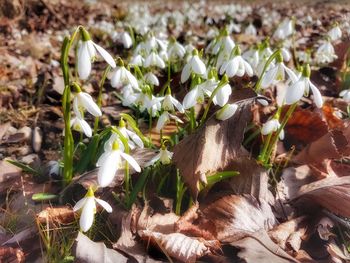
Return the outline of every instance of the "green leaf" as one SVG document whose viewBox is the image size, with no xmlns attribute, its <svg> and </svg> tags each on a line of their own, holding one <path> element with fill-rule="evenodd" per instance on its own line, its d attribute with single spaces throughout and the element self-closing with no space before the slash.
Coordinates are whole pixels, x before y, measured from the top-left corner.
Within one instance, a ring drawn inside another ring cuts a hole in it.
<svg viewBox="0 0 350 263">
<path fill-rule="evenodd" d="M 58 198 L 58 195 L 47 193 L 36 193 L 38 194 L 33 194 L 32 199 L 34 201 L 46 201 L 56 199 Z"/>
<path fill-rule="evenodd" d="M 28 165 L 24 164 L 24 163 L 12 160 L 6 160 L 6 161 L 15 166 L 19 167 L 23 172 L 31 174 L 35 176 L 40 176 L 41 174 L 40 172 L 34 169 Z"/>
<path fill-rule="evenodd" d="M 97 152 L 98 142 L 99 144 L 99 137 L 101 137 L 97 134 L 98 135 L 94 135 L 87 148 L 82 154 L 80 159 L 75 168 L 77 173 L 81 174 L 86 171 L 88 167 L 92 160 L 96 159 L 94 158 Z"/>
</svg>

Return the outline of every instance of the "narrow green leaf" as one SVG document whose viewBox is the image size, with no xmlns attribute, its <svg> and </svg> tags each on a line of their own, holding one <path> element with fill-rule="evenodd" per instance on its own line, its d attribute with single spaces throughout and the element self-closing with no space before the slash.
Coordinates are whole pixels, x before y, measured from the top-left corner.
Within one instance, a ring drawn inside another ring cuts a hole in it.
<svg viewBox="0 0 350 263">
<path fill-rule="evenodd" d="M 58 195 L 47 193 L 36 193 L 38 194 L 33 194 L 32 199 L 34 201 L 46 201 L 56 199 L 58 198 Z"/>
<path fill-rule="evenodd" d="M 24 163 L 12 160 L 6 160 L 6 161 L 15 166 L 19 167 L 24 172 L 31 174 L 35 176 L 40 176 L 41 174 L 40 172 L 34 169 L 28 165 L 24 164 Z"/>
</svg>

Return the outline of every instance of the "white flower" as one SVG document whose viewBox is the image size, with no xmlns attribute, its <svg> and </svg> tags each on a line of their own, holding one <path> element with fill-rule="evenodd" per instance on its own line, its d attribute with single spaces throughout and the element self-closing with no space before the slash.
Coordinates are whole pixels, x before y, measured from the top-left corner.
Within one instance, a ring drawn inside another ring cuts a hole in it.
<svg viewBox="0 0 350 263">
<path fill-rule="evenodd" d="M 264 123 L 262 128 L 261 131 L 262 135 L 267 135 L 273 132 L 277 132 L 281 125 L 278 120 L 274 118 L 269 120 L 265 123 Z M 282 129 L 279 135 L 280 140 L 283 140 L 284 138 L 284 132 Z"/>
<path fill-rule="evenodd" d="M 175 120 L 176 122 L 183 123 L 183 121 L 175 115 L 173 115 L 166 111 L 164 111 L 160 116 L 157 122 L 156 129 L 159 132 L 162 128 L 163 130 L 164 125 L 171 119 Z"/>
<path fill-rule="evenodd" d="M 213 98 L 213 103 L 222 107 L 227 103 L 232 92 L 232 90 L 231 86 L 227 83 L 221 87 L 219 87 L 214 97 Z M 209 96 L 211 96 L 211 92 L 209 92 Z"/>
<path fill-rule="evenodd" d="M 320 64 L 324 64 L 333 62 L 337 57 L 337 56 L 335 53 L 335 51 L 333 45 L 328 41 L 325 42 L 319 46 L 315 54 L 315 57 L 316 63 Z"/>
<path fill-rule="evenodd" d="M 81 92 L 77 92 L 73 100 L 73 108 L 76 115 L 82 119 L 81 111 L 79 110 L 84 109 L 85 109 L 91 114 L 96 117 L 103 115 L 100 109 L 97 104 L 93 101 L 92 97 L 87 93 L 83 92 L 79 91 Z"/>
<path fill-rule="evenodd" d="M 160 85 L 159 84 L 159 81 L 156 75 L 151 72 L 148 73 L 144 75 L 144 76 L 146 83 L 156 86 Z"/>
<path fill-rule="evenodd" d="M 250 49 L 246 51 L 242 54 L 242 57 L 255 69 L 256 69 L 259 63 L 260 58 L 259 53 L 260 52 L 256 49 Z"/>
<path fill-rule="evenodd" d="M 121 41 L 123 44 L 124 48 L 128 49 L 132 46 L 133 42 L 132 44 L 132 39 L 129 33 L 128 32 L 125 32 L 121 33 Z"/>
<path fill-rule="evenodd" d="M 84 132 L 84 133 L 87 137 L 91 137 L 92 136 L 92 132 L 91 128 L 87 122 L 83 119 L 79 117 L 75 117 L 70 120 L 70 126 L 75 130 L 80 132 Z"/>
<path fill-rule="evenodd" d="M 333 42 L 334 41 L 335 41 L 341 38 L 342 36 L 342 32 L 339 26 L 336 26 L 334 27 L 330 30 L 329 30 L 327 34 Z"/>
<path fill-rule="evenodd" d="M 153 51 L 152 51 L 145 60 L 144 65 L 145 68 L 152 67 L 150 66 L 155 66 L 161 68 L 161 69 L 165 67 L 165 64 L 162 58 L 157 54 Z"/>
<path fill-rule="evenodd" d="M 135 76 L 122 65 L 118 67 L 110 74 L 112 75 L 111 80 L 111 86 L 114 87 L 119 87 L 124 86 L 129 84 L 136 90 L 140 90 L 138 82 Z"/>
<path fill-rule="evenodd" d="M 226 73 L 228 77 L 238 76 L 241 77 L 245 74 L 249 76 L 253 76 L 253 70 L 249 63 L 242 58 L 242 56 L 238 55 L 237 55 L 225 62 L 224 62 L 220 68 L 220 73 L 221 75 L 225 73 Z"/>
<path fill-rule="evenodd" d="M 138 55 L 132 57 L 129 64 L 131 66 L 143 66 L 145 60 L 144 59 L 141 55 L 138 54 Z"/>
<path fill-rule="evenodd" d="M 235 44 L 231 37 L 230 37 L 227 32 L 227 35 L 220 37 L 217 41 L 213 48 L 212 53 L 214 54 L 218 54 L 219 52 L 223 52 L 227 54 L 227 53 L 229 54 L 235 46 Z"/>
<path fill-rule="evenodd" d="M 192 72 L 199 75 L 204 76 L 206 72 L 206 67 L 202 60 L 198 57 L 198 52 L 195 50 L 193 53 L 193 54 L 189 59 L 187 63 L 184 67 L 181 74 L 181 82 L 183 83 L 187 81 L 190 76 Z"/>
<path fill-rule="evenodd" d="M 85 35 L 86 39 L 81 41 L 78 48 L 77 57 L 78 71 L 79 77 L 83 80 L 87 79 L 89 77 L 91 70 L 91 62 L 96 56 L 97 51 L 103 58 L 112 68 L 117 67 L 113 58 L 107 51 L 97 44 L 92 41 L 88 35 L 89 34 L 85 31 L 87 35 Z"/>
<path fill-rule="evenodd" d="M 184 56 L 186 52 L 185 48 L 179 43 L 176 41 L 172 41 L 174 42 L 170 42 L 170 44 L 168 46 L 168 52 L 167 50 L 168 58 L 171 60 L 173 60 L 177 58 L 182 59 Z"/>
<path fill-rule="evenodd" d="M 347 102 L 350 103 L 350 89 L 346 89 L 346 90 L 341 91 L 339 95 Z"/>
<path fill-rule="evenodd" d="M 287 74 L 292 81 L 293 82 L 297 81 L 297 77 L 295 73 L 292 70 L 285 66 L 283 62 L 278 62 L 265 73 L 262 79 L 262 80 L 261 84 L 262 88 L 266 88 L 270 86 L 272 84 L 276 84 L 281 81 L 285 81 L 285 73 L 287 73 Z"/>
<path fill-rule="evenodd" d="M 280 50 L 282 54 L 283 58 L 284 61 L 288 62 L 291 58 L 291 54 L 289 50 L 290 49 L 288 49 L 284 47 L 283 46 Z"/>
<path fill-rule="evenodd" d="M 292 35 L 293 31 L 293 24 L 292 20 L 286 18 L 278 27 L 274 33 L 272 37 L 278 40 L 283 40 L 291 35 Z"/>
<path fill-rule="evenodd" d="M 109 185 L 113 180 L 115 176 L 118 169 L 123 167 L 122 162 L 122 158 L 128 162 L 135 170 L 136 172 L 140 172 L 141 170 L 140 166 L 132 156 L 123 152 L 123 151 L 119 149 L 119 142 L 115 141 L 110 151 L 106 151 L 101 155 L 96 164 L 97 167 L 100 167 L 98 171 L 98 183 L 101 187 L 105 187 Z"/>
<path fill-rule="evenodd" d="M 156 97 L 152 95 L 148 95 L 148 94 L 142 92 L 142 93 L 137 94 L 137 98 L 135 102 L 137 104 L 140 106 L 140 111 L 142 112 L 146 110 L 153 116 L 151 117 L 155 117 L 158 111 L 160 111 L 161 107 L 161 101 L 165 98 L 163 97 Z"/>
<path fill-rule="evenodd" d="M 216 114 L 216 118 L 219 120 L 226 120 L 232 117 L 235 113 L 238 107 L 238 105 L 234 103 L 232 104 L 227 104 L 219 110 Z"/>
<path fill-rule="evenodd" d="M 189 91 L 184 98 L 183 103 L 183 108 L 186 109 L 192 108 L 194 106 L 198 103 L 202 103 L 204 100 L 204 94 L 208 94 L 208 93 L 213 91 L 216 86 L 214 88 L 211 86 L 210 86 L 205 82 L 203 83 L 192 88 L 193 89 Z M 213 90 L 209 90 L 208 88 L 213 88 Z M 217 85 L 217 84 L 218 83 L 214 84 Z"/>
<path fill-rule="evenodd" d="M 245 30 L 245 34 L 255 36 L 257 35 L 257 30 L 254 25 L 250 23 L 249 25 Z"/>
<path fill-rule="evenodd" d="M 142 139 L 134 132 L 126 128 L 124 120 L 120 120 L 120 124 L 118 128 L 118 129 L 125 139 L 127 139 L 128 145 L 131 151 L 137 147 L 144 148 L 144 145 Z M 118 141 L 119 144 L 122 151 L 124 150 L 123 147 L 124 147 L 121 140 L 120 139 L 118 134 L 113 132 L 110 137 L 106 142 L 104 146 L 104 150 L 107 151 L 111 151 L 113 146 L 114 141 Z"/>
<path fill-rule="evenodd" d="M 151 166 L 152 165 L 158 161 L 159 161 L 164 165 L 169 164 L 171 161 L 173 154 L 172 152 L 168 151 L 164 145 L 163 144 L 158 154 L 154 157 L 148 162 L 145 165 L 145 167 Z"/>
<path fill-rule="evenodd" d="M 287 105 L 293 104 L 297 102 L 301 99 L 304 94 L 307 95 L 309 94 L 310 87 L 314 97 L 313 99 L 315 103 L 318 108 L 321 108 L 323 103 L 322 96 L 321 94 L 315 85 L 311 82 L 309 78 L 310 74 L 310 70 L 308 66 L 304 68 L 304 72 L 301 75 L 298 80 L 291 85 L 287 87 L 285 101 Z"/>
<path fill-rule="evenodd" d="M 106 202 L 102 200 L 95 197 L 94 198 L 94 193 L 91 187 L 90 187 L 85 197 L 77 202 L 73 208 L 74 213 L 75 212 L 81 209 L 82 211 L 80 217 L 79 224 L 82 231 L 84 232 L 88 231 L 91 227 L 93 223 L 94 219 L 94 216 L 96 212 L 96 202 L 104 208 L 108 213 L 112 213 L 112 207 Z"/>
</svg>

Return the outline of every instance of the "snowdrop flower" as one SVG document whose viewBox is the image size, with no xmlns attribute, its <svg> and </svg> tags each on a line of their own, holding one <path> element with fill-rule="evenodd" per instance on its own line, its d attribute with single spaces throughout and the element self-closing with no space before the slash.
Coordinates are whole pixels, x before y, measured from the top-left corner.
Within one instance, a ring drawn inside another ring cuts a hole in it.
<svg viewBox="0 0 350 263">
<path fill-rule="evenodd" d="M 256 69 L 259 63 L 259 51 L 256 49 L 250 49 L 246 51 L 242 54 L 242 56 L 252 67 L 252 68 Z"/>
<path fill-rule="evenodd" d="M 342 32 L 339 26 L 337 25 L 332 28 L 332 29 L 328 31 L 327 35 L 329 36 L 332 41 L 335 41 L 341 38 L 342 36 Z"/>
<path fill-rule="evenodd" d="M 129 84 L 136 90 L 140 90 L 138 82 L 136 78 L 130 71 L 125 68 L 123 61 L 119 58 L 118 61 L 118 66 L 111 74 L 111 86 L 119 88 L 119 87 L 124 86 Z"/>
<path fill-rule="evenodd" d="M 297 77 L 295 73 L 290 69 L 284 65 L 283 60 L 282 54 L 280 53 L 276 58 L 277 63 L 270 68 L 263 77 L 262 80 L 261 84 L 262 88 L 266 88 L 270 86 L 271 84 L 275 84 L 281 81 L 285 81 L 285 73 L 287 73 L 287 74 L 292 81 L 293 82 L 297 81 Z"/>
<path fill-rule="evenodd" d="M 84 80 L 88 78 L 90 74 L 91 70 L 91 65 L 92 59 L 93 61 L 96 56 L 97 51 L 103 58 L 112 68 L 117 67 L 113 58 L 107 51 L 97 44 L 92 41 L 88 32 L 83 28 L 80 29 L 82 40 L 79 45 L 77 55 L 77 64 L 78 72 L 80 79 Z"/>
<path fill-rule="evenodd" d="M 84 133 L 87 137 L 91 137 L 92 136 L 92 132 L 91 128 L 87 122 L 83 119 L 79 117 L 75 117 L 70 120 L 70 126 L 75 130 L 80 132 L 84 132 Z"/>
<path fill-rule="evenodd" d="M 80 227 L 83 232 L 87 232 L 91 227 L 93 223 L 94 219 L 94 216 L 96 212 L 96 203 L 97 203 L 105 209 L 108 213 L 112 213 L 112 207 L 106 202 L 102 200 L 95 197 L 93 191 L 91 187 L 89 187 L 88 191 L 84 198 L 78 201 L 73 208 L 74 213 L 75 212 L 81 209 L 81 213 L 79 223 Z"/>
<path fill-rule="evenodd" d="M 277 28 L 273 35 L 273 39 L 274 38 L 278 40 L 283 40 L 292 35 L 293 31 L 293 23 L 291 19 L 285 19 Z"/>
<path fill-rule="evenodd" d="M 346 89 L 346 90 L 341 91 L 339 95 L 348 103 L 350 103 L 350 89 Z"/>
<path fill-rule="evenodd" d="M 175 115 L 173 115 L 166 111 L 164 111 L 159 118 L 157 122 L 156 129 L 158 132 L 163 129 L 164 125 L 171 119 L 175 120 L 176 122 L 183 123 L 183 121 Z"/>
<path fill-rule="evenodd" d="M 157 37 L 152 36 L 151 37 L 147 39 L 144 45 L 144 47 L 148 53 L 152 50 L 158 50 L 159 47 L 162 50 L 166 50 L 167 44 L 167 43 L 162 40 L 155 38 Z"/>
<path fill-rule="evenodd" d="M 176 99 L 173 97 L 172 97 L 170 89 L 168 87 L 167 94 L 164 98 L 163 102 L 162 103 L 162 109 L 166 111 L 169 111 L 174 112 L 175 110 L 174 105 L 180 113 L 184 113 L 184 109 L 180 102 Z"/>
<path fill-rule="evenodd" d="M 120 38 L 122 43 L 124 47 L 124 48 L 129 49 L 132 45 L 133 44 L 132 39 L 129 33 L 127 32 L 122 32 Z"/>
<path fill-rule="evenodd" d="M 235 113 L 238 107 L 238 105 L 234 103 L 230 104 L 227 104 L 218 111 L 217 111 L 216 115 L 215 115 L 218 120 L 222 120 L 223 121 L 228 119 L 232 117 Z"/>
<path fill-rule="evenodd" d="M 141 170 L 140 166 L 132 156 L 123 152 L 119 147 L 119 143 L 114 140 L 111 151 L 106 151 L 101 155 L 96 164 L 97 167 L 100 167 L 98 171 L 98 183 L 101 187 L 105 187 L 109 185 L 113 180 L 118 169 L 123 167 L 122 162 L 122 158 L 128 162 L 135 170 L 136 172 L 140 172 Z"/>
<path fill-rule="evenodd" d="M 92 97 L 87 93 L 81 91 L 80 87 L 75 83 L 73 83 L 72 86 L 76 93 L 74 98 L 73 101 L 73 110 L 77 117 L 83 118 L 81 113 L 81 109 L 82 110 L 86 109 L 89 113 L 96 117 L 98 117 L 102 115 L 102 113 L 100 109 L 97 104 L 93 101 Z"/>
<path fill-rule="evenodd" d="M 328 41 L 325 42 L 319 46 L 315 54 L 315 59 L 318 64 L 324 64 L 333 62 L 337 57 L 337 56 L 335 53 L 335 51 L 333 45 Z"/>
<path fill-rule="evenodd" d="M 199 58 L 197 50 L 193 50 L 192 55 L 189 59 L 187 63 L 184 67 L 181 74 L 181 82 L 183 83 L 187 81 L 190 76 L 192 72 L 199 75 L 204 76 L 206 72 L 206 67 L 202 60 Z"/>
<path fill-rule="evenodd" d="M 164 145 L 162 145 L 160 150 L 159 153 L 148 162 L 145 165 L 145 167 L 151 166 L 152 165 L 158 161 L 159 161 L 164 165 L 169 164 L 171 161 L 173 154 L 172 152 L 168 151 Z"/>
<path fill-rule="evenodd" d="M 253 70 L 249 63 L 243 59 L 241 55 L 240 54 L 240 50 L 238 46 L 233 50 L 233 57 L 228 60 L 228 61 L 224 62 L 220 68 L 220 73 L 221 75 L 225 73 L 226 73 L 228 77 L 238 76 L 241 77 L 245 74 L 249 76 L 253 76 Z"/>
<path fill-rule="evenodd" d="M 209 83 L 204 82 L 204 83 L 197 85 L 190 90 L 186 95 L 184 98 L 183 103 L 183 107 L 184 109 L 188 109 L 193 107 L 198 103 L 203 103 L 204 101 L 204 94 L 206 94 L 210 93 L 214 90 L 216 86 L 214 87 L 213 87 L 207 84 Z M 209 90 L 208 88 L 209 86 Z"/>
<path fill-rule="evenodd" d="M 263 126 L 261 130 L 261 134 L 263 135 L 267 135 L 274 132 L 277 132 L 281 125 L 278 120 L 279 119 L 274 118 L 267 121 L 267 122 L 263 124 Z M 283 140 L 284 138 L 284 132 L 282 129 L 279 135 L 280 140 Z"/>
<path fill-rule="evenodd" d="M 159 84 L 159 81 L 156 75 L 151 72 L 148 73 L 144 75 L 144 80 L 145 78 L 146 83 L 156 86 L 160 85 Z"/>
<path fill-rule="evenodd" d="M 313 94 L 313 99 L 315 103 L 318 108 L 321 108 L 323 103 L 322 96 L 318 89 L 317 88 L 310 80 L 310 67 L 308 64 L 304 67 L 303 71 L 298 80 L 288 87 L 287 88 L 286 94 L 285 101 L 287 105 L 293 104 L 297 102 L 301 99 L 304 94 L 308 95 L 310 87 Z"/>
<path fill-rule="evenodd" d="M 288 49 L 284 47 L 283 46 L 280 50 L 282 54 L 283 58 L 284 61 L 288 62 L 291 58 L 291 54 L 289 50 L 290 49 Z"/>
<path fill-rule="evenodd" d="M 245 34 L 255 36 L 257 35 L 257 30 L 254 25 L 250 23 L 249 25 L 245 30 Z"/>
<path fill-rule="evenodd" d="M 186 51 L 184 47 L 173 38 L 170 42 L 168 46 L 168 50 L 167 51 L 168 57 L 170 60 L 174 60 L 178 58 L 181 59 L 185 56 Z"/>
<path fill-rule="evenodd" d="M 162 69 L 165 67 L 165 64 L 162 58 L 157 54 L 153 51 L 152 51 L 145 60 L 144 65 L 145 69 L 146 68 L 153 66 L 158 67 Z"/>
<path fill-rule="evenodd" d="M 220 52 L 228 53 L 229 54 L 235 46 L 235 44 L 231 37 L 229 35 L 227 30 L 225 30 L 224 34 L 217 40 L 215 46 L 214 44 L 212 52 L 213 54 L 217 54 Z"/>
<path fill-rule="evenodd" d="M 143 66 L 145 60 L 142 56 L 138 54 L 138 55 L 132 57 L 129 64 L 131 66 Z"/>
</svg>

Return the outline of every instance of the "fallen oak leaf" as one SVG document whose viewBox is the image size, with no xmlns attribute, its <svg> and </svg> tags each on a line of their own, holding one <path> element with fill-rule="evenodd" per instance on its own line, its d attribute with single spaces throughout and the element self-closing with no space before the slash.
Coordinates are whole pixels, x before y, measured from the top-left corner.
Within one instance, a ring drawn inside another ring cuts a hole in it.
<svg viewBox="0 0 350 263">
<path fill-rule="evenodd" d="M 98 263 L 102 262 L 107 263 L 111 263 L 116 262 L 125 263 L 129 260 L 127 258 L 118 252 L 112 249 L 107 248 L 102 242 L 97 243 L 91 240 L 86 236 L 83 233 L 79 232 L 75 242 L 74 249 L 73 248 L 75 258 L 75 262 L 82 263 Z"/>
<path fill-rule="evenodd" d="M 306 199 L 312 202 L 312 203 L 316 203 L 330 211 L 335 214 L 345 217 L 350 218 L 350 210 L 348 209 L 350 206 L 350 176 L 346 176 L 342 177 L 330 177 L 302 186 L 296 194 L 296 198 L 292 200 L 296 203 L 304 203 Z"/>
<path fill-rule="evenodd" d="M 234 115 L 230 118 L 224 121 L 217 120 L 215 116 L 211 116 L 202 127 L 198 129 L 196 133 L 192 134 L 185 138 L 178 144 L 174 148 L 174 154 L 173 159 L 174 163 L 180 171 L 180 173 L 188 187 L 193 197 L 196 199 L 199 191 L 199 181 L 205 182 L 204 177 L 211 173 L 219 171 L 224 171 L 231 163 L 234 159 L 243 154 L 242 143 L 246 126 L 252 119 L 251 105 L 254 101 L 256 97 L 255 92 L 249 89 L 244 89 L 232 93 L 232 97 L 238 99 L 236 102 L 239 106 Z"/>
<path fill-rule="evenodd" d="M 177 233 L 163 234 L 158 232 L 154 232 L 146 230 L 143 230 L 139 232 L 141 236 L 144 240 L 148 240 L 154 243 L 166 254 L 183 262 L 196 262 L 197 259 L 205 255 L 212 254 L 212 251 L 219 250 L 220 248 L 219 242 L 216 240 L 209 240 L 199 239 L 187 236 L 181 233 Z"/>
<path fill-rule="evenodd" d="M 222 242 L 233 242 L 260 230 L 270 230 L 277 222 L 269 204 L 264 200 L 257 200 L 255 197 L 247 195 L 240 196 L 236 195 L 228 195 L 230 196 L 225 196 L 212 203 L 202 210 L 203 217 L 212 222 L 215 227 L 217 239 Z"/>
</svg>

